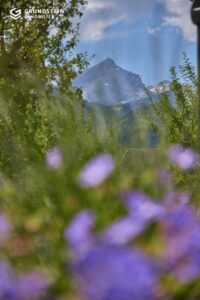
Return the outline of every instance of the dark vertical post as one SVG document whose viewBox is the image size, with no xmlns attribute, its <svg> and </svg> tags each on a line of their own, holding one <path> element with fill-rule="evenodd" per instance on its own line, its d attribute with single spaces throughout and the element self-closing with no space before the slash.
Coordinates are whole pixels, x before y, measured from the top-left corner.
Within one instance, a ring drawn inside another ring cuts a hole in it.
<svg viewBox="0 0 200 300">
<path fill-rule="evenodd" d="M 198 86 L 197 90 L 198 94 L 197 99 L 198 103 L 197 114 L 198 112 L 197 119 L 198 123 L 197 130 L 198 130 L 197 135 L 197 145 L 199 152 L 200 150 L 200 26 L 198 26 L 197 29 L 197 36 L 198 34 L 197 41 L 197 59 L 198 63 L 197 61 L 198 67 Z"/>
<path fill-rule="evenodd" d="M 197 44 L 198 50 L 197 49 L 198 53 L 198 77 L 200 74 L 200 26 L 196 27 L 199 29 L 197 29 L 198 35 L 198 40 L 197 38 L 198 42 L 198 46 Z"/>
<path fill-rule="evenodd" d="M 200 0 L 189 0 L 193 2 L 191 10 L 191 17 L 193 22 L 197 27 L 197 36 L 198 34 L 197 41 L 197 48 L 198 72 L 198 89 L 197 87 L 198 95 L 198 99 L 197 118 L 197 122 L 198 122 L 197 126 L 198 130 L 197 135 L 197 145 L 199 152 L 200 150 Z"/>
</svg>

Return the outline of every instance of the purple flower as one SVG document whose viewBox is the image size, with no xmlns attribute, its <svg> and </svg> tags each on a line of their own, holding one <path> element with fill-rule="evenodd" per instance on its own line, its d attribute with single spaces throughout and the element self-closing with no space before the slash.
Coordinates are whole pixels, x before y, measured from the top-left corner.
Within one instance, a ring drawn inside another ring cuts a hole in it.
<svg viewBox="0 0 200 300">
<path fill-rule="evenodd" d="M 154 290 L 157 279 L 157 272 L 151 260 L 140 253 L 124 247 L 118 247 L 108 246 L 106 247 L 96 247 L 93 251 L 89 252 L 87 256 L 75 266 L 75 273 L 82 291 L 86 296 L 88 300 L 152 300 L 156 298 Z"/>
<path fill-rule="evenodd" d="M 54 148 L 49 150 L 46 155 L 46 162 L 48 166 L 49 167 L 53 169 L 57 169 L 61 166 L 62 162 L 62 154 L 60 150 L 56 147 Z"/>
<path fill-rule="evenodd" d="M 0 262 L 0 300 L 32 300 L 41 299 L 45 294 L 49 285 L 49 284 L 43 273 L 34 271 L 32 272 L 26 273 L 18 277 L 10 265 L 5 262 Z"/>
<path fill-rule="evenodd" d="M 171 266 L 171 271 L 176 277 L 176 278 L 182 282 L 187 282 L 192 280 L 200 276 L 200 226 L 197 232 L 197 228 L 195 229 L 186 230 L 185 232 L 180 233 L 175 236 L 171 236 L 167 238 L 166 257 L 167 266 Z"/>
<path fill-rule="evenodd" d="M 0 214 L 0 244 L 2 244 L 9 236 L 11 232 L 12 228 L 12 226 L 10 222 L 6 216 L 2 214 Z"/>
<path fill-rule="evenodd" d="M 189 170 L 193 169 L 197 166 L 198 162 L 198 156 L 192 149 L 188 148 L 184 148 L 180 145 L 174 145 L 169 149 L 169 153 L 168 154 L 171 161 L 178 166 L 183 170 Z"/>
<path fill-rule="evenodd" d="M 114 169 L 114 162 L 112 156 L 108 154 L 102 154 L 97 156 L 88 162 L 85 166 L 80 174 L 79 179 L 79 181 L 82 187 L 89 188 L 94 187 L 99 185 L 110 176 Z"/>
<path fill-rule="evenodd" d="M 46 293 L 48 286 L 49 285 L 47 280 L 44 275 L 44 274 L 37 272 L 32 272 L 24 274 L 18 279 L 17 285 L 18 287 L 18 292 L 20 296 L 20 299 L 26 300 L 31 299 L 38 299 Z"/>
<path fill-rule="evenodd" d="M 179 231 L 184 232 L 186 229 L 191 228 L 197 223 L 196 216 L 195 212 L 194 211 L 191 207 L 183 205 L 177 205 L 172 207 L 168 212 L 167 210 L 165 214 L 163 217 L 162 222 L 164 222 L 167 234 L 172 235 L 176 235 Z"/>
<path fill-rule="evenodd" d="M 103 240 L 106 244 L 110 244 L 123 245 L 127 243 L 142 232 L 145 226 L 144 222 L 140 219 L 130 217 L 126 217 L 109 226 L 105 231 L 103 236 Z"/>
<path fill-rule="evenodd" d="M 185 260 L 184 260 L 175 266 L 177 267 L 174 270 L 174 274 L 175 276 L 180 282 L 185 283 L 189 282 L 199 277 L 200 275 L 200 256 L 199 252 L 194 254 L 189 257 L 185 257 Z"/>
<path fill-rule="evenodd" d="M 92 226 L 94 222 L 94 215 L 89 211 L 86 211 L 79 213 L 65 230 L 64 235 L 65 239 L 69 242 L 71 247 L 78 257 L 81 257 L 90 250 L 93 245 L 93 239 L 92 235 L 90 231 Z"/>
<path fill-rule="evenodd" d="M 167 213 L 164 220 L 165 235 L 166 239 L 166 243 L 165 256 L 167 265 L 171 268 L 171 272 L 176 276 L 178 280 L 185 282 L 185 281 L 189 281 L 194 279 L 200 275 L 200 223 L 194 211 L 190 207 L 180 205 L 172 208 L 172 210 Z"/>
<path fill-rule="evenodd" d="M 182 193 L 175 191 L 171 190 L 173 191 L 168 192 L 165 197 L 165 202 L 166 206 L 175 206 L 180 205 L 178 204 L 185 206 L 183 205 L 187 205 L 190 201 L 191 196 L 190 194 L 186 192 Z"/>
<path fill-rule="evenodd" d="M 156 220 L 160 218 L 160 216 L 164 213 L 164 209 L 163 206 L 152 201 L 151 198 L 140 192 L 134 191 L 136 192 L 131 192 L 125 193 L 124 198 L 126 204 L 128 208 L 129 213 L 134 217 L 141 220 L 146 221 Z"/>
<path fill-rule="evenodd" d="M 5 300 L 20 300 L 18 297 L 17 285 L 16 284 L 14 275 L 12 270 L 10 266 L 5 262 L 0 262 L 0 299 Z"/>
</svg>

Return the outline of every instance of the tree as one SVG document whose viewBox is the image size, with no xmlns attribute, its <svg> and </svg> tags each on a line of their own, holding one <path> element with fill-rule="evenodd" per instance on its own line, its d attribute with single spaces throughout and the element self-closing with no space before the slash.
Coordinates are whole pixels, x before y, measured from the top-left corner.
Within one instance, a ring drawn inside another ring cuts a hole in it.
<svg viewBox="0 0 200 300">
<path fill-rule="evenodd" d="M 172 97 L 166 93 L 162 95 L 157 103 L 153 105 L 155 111 L 158 117 L 158 121 L 153 124 L 154 129 L 157 130 L 159 127 L 163 133 L 163 138 L 167 145 L 180 143 L 187 147 L 191 147 L 196 148 L 198 143 L 197 142 L 197 110 L 197 94 L 197 77 L 194 68 L 184 53 L 184 65 L 179 66 L 178 71 L 174 66 L 171 70 L 171 75 L 172 79 L 170 89 L 174 95 Z"/>
<path fill-rule="evenodd" d="M 87 64 L 87 57 L 86 53 L 75 54 L 74 50 L 78 42 L 79 21 L 86 3 L 86 0 L 59 0 L 55 1 L 45 0 L 9 0 L 1 0 L 0 5 L 0 99 L 1 103 L 0 114 L 0 137 L 1 141 L 0 158 L 0 166 L 2 171 L 8 175 L 19 173 L 19 167 L 22 171 L 24 166 L 23 162 L 28 161 L 34 162 L 35 160 L 42 159 L 50 145 L 55 144 L 60 129 L 56 127 L 56 120 L 53 119 L 53 115 L 49 113 L 48 106 L 50 102 L 58 106 L 58 94 L 67 101 L 80 101 L 80 93 L 74 91 L 71 86 L 72 80 L 84 69 Z M 21 15 L 16 21 L 10 17 L 10 8 L 21 9 Z"/>
<path fill-rule="evenodd" d="M 64 0 L 55 1 L 49 0 L 9 0 L 11 1 L 2 0 L 0 4 L 0 62 L 1 66 L 0 78 L 16 79 L 23 78 L 24 73 L 31 72 L 31 76 L 39 77 L 38 84 L 45 84 L 51 87 L 53 82 L 57 84 L 61 91 L 65 91 L 69 89 L 69 85 L 71 81 L 86 65 L 86 56 L 82 53 L 74 55 L 73 50 L 78 42 L 78 33 L 79 25 L 78 21 L 82 14 L 86 1 L 84 0 L 72 0 L 68 1 Z M 9 16 L 9 10 L 13 7 L 20 8 L 22 12 L 21 18 L 14 20 Z M 26 11 L 32 9 L 46 10 L 47 14 L 32 13 L 26 14 Z M 59 9 L 63 13 L 54 13 Z M 43 18 L 39 19 L 39 14 Z"/>
</svg>

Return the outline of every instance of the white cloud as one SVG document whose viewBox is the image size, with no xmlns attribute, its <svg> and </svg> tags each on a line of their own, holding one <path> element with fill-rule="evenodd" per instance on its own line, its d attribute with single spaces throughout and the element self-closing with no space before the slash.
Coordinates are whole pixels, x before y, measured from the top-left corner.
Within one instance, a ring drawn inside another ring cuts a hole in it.
<svg viewBox="0 0 200 300">
<path fill-rule="evenodd" d="M 106 37 L 106 30 L 111 26 L 121 21 L 129 22 L 137 19 L 149 12 L 153 2 L 153 0 L 142 0 L 138 1 L 134 0 L 117 0 L 88 0 L 88 5 L 85 11 L 81 24 L 81 36 L 80 34 L 81 41 L 92 41 L 101 39 Z"/>
<path fill-rule="evenodd" d="M 87 10 L 90 11 L 96 11 L 100 9 L 105 9 L 105 8 L 107 9 L 113 6 L 111 3 L 107 4 L 108 3 L 98 2 L 100 1 L 96 2 L 91 0 L 89 0 L 87 6 Z"/>
<path fill-rule="evenodd" d="M 181 29 L 184 39 L 188 41 L 195 41 L 196 37 L 196 29 L 194 25 L 192 24 L 190 16 L 191 2 L 188 0 L 157 0 L 157 2 L 159 2 L 163 4 L 165 8 L 165 13 L 164 17 L 165 23 L 169 25 L 174 26 Z"/>
<path fill-rule="evenodd" d="M 81 22 L 80 35 L 80 40 L 84 42 L 91 41 L 99 40 L 110 36 L 107 30 L 109 27 L 114 25 L 121 21 L 128 22 L 134 22 L 139 18 L 146 15 L 150 15 L 153 4 L 157 3 L 161 4 L 165 8 L 162 14 L 163 20 L 166 24 L 180 29 L 182 33 L 185 40 L 191 41 L 195 41 L 195 27 L 192 23 L 190 19 L 190 14 L 191 2 L 188 0 L 123 0 L 88 0 L 88 4 L 85 11 Z M 161 30 L 158 27 L 154 28 L 150 26 L 146 29 L 149 34 L 155 35 Z M 114 34 L 116 37 L 116 32 Z"/>
<path fill-rule="evenodd" d="M 161 27 L 153 27 L 147 26 L 147 28 L 146 29 L 148 34 L 155 36 L 157 36 L 158 32 L 159 33 L 161 29 Z"/>
</svg>

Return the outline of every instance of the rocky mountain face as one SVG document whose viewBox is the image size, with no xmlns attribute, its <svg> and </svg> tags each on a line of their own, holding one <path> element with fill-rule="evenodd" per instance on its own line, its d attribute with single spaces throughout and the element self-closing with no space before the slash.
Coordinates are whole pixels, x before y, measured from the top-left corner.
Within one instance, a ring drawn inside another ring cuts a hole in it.
<svg viewBox="0 0 200 300">
<path fill-rule="evenodd" d="M 164 81 L 156 86 L 152 86 L 146 87 L 142 81 L 140 76 L 131 72 L 125 70 L 118 66 L 111 58 L 107 58 L 107 59 L 96 65 L 86 70 L 74 80 L 73 85 L 74 87 L 81 88 L 83 92 L 83 97 L 85 101 L 85 105 L 86 111 L 90 112 L 92 110 L 99 118 L 108 119 L 112 111 L 118 118 L 126 118 L 130 113 L 135 112 L 139 109 L 150 109 L 152 102 L 157 102 L 162 94 L 167 92 L 172 100 L 173 102 L 173 95 L 170 89 L 170 84 L 168 81 Z"/>
<path fill-rule="evenodd" d="M 164 81 L 160 83 L 156 86 L 149 86 L 147 89 L 151 92 L 158 95 L 159 94 L 166 93 L 167 91 L 167 94 L 170 90 L 170 82 L 165 80 L 166 81 Z"/>
<path fill-rule="evenodd" d="M 85 100 L 90 103 L 94 103 L 106 106 L 112 106 L 121 105 L 133 102 L 137 103 L 148 96 L 145 91 L 145 86 L 142 81 L 139 75 L 127 71 L 116 65 L 112 59 L 108 58 L 107 59 L 93 67 L 89 68 L 85 72 L 75 79 L 73 84 L 75 87 L 82 88 L 83 94 Z"/>
<path fill-rule="evenodd" d="M 85 112 L 87 114 L 93 113 L 96 126 L 109 124 L 110 120 L 115 120 L 122 129 L 122 140 L 128 144 L 135 145 L 131 142 L 133 135 L 136 142 L 137 140 L 136 136 L 139 135 L 140 130 L 138 128 L 139 120 L 143 118 L 150 118 L 153 114 L 152 102 L 157 102 L 162 94 L 167 92 L 172 100 L 173 98 L 172 92 L 170 90 L 170 82 L 165 81 L 156 86 L 145 87 L 139 75 L 133 73 L 125 70 L 115 64 L 115 62 L 109 58 L 102 62 L 86 70 L 78 77 L 73 82 L 74 87 L 81 88 L 83 93 Z M 148 132 L 150 142 L 152 147 L 155 143 L 156 138 L 152 138 L 153 134 L 150 129 L 146 128 Z"/>
</svg>

